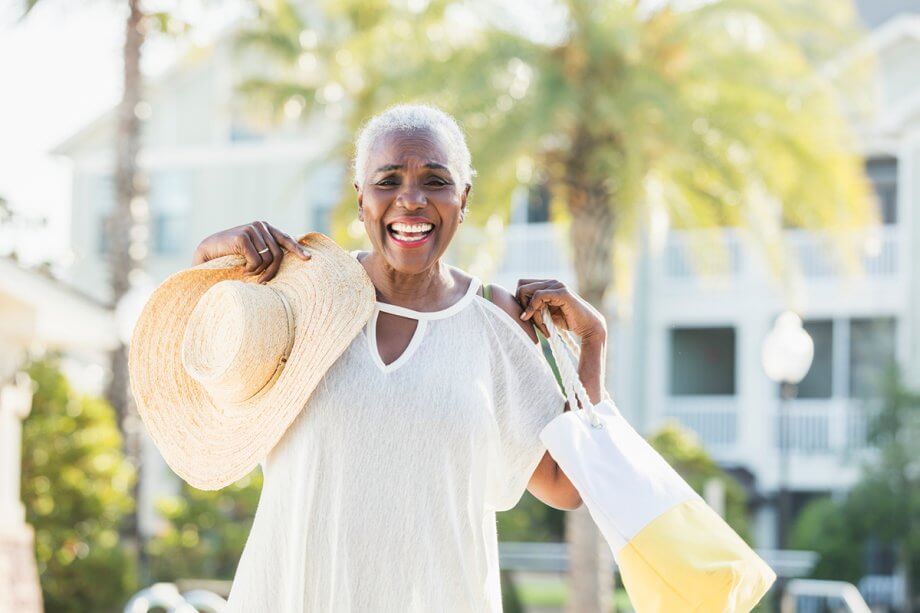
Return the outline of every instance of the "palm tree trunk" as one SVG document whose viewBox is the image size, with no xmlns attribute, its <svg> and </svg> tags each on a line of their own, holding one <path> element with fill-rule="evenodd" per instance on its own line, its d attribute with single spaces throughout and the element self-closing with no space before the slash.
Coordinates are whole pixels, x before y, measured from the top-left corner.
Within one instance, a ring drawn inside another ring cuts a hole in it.
<svg viewBox="0 0 920 613">
<path fill-rule="evenodd" d="M 143 81 L 140 64 L 142 47 L 145 39 L 143 11 L 138 0 L 128 0 L 129 13 L 125 25 L 123 84 L 123 95 L 118 108 L 116 140 L 115 183 L 115 205 L 107 227 L 109 250 L 109 267 L 112 304 L 116 305 L 130 288 L 131 271 L 142 267 L 144 253 L 131 245 L 138 243 L 136 234 L 132 239 L 132 229 L 141 216 L 143 207 L 136 199 L 143 197 L 143 186 L 137 163 L 141 137 L 141 125 L 137 110 L 142 95 Z M 135 509 L 127 516 L 122 535 L 127 545 L 138 556 L 139 570 L 145 568 L 138 522 L 137 503 L 139 499 L 141 478 L 140 422 L 129 391 L 126 347 L 122 344 L 110 354 L 111 376 L 106 392 L 107 399 L 115 409 L 123 439 L 125 455 L 137 470 L 137 478 L 134 485 Z"/>
<path fill-rule="evenodd" d="M 572 217 L 570 235 L 579 294 L 602 313 L 607 314 L 603 303 L 605 293 L 612 280 L 612 257 L 614 218 L 607 191 L 600 183 L 592 184 L 576 180 L 568 185 L 568 206 Z M 566 609 L 567 613 L 606 613 L 614 610 L 612 599 L 614 580 L 611 553 L 586 508 L 582 507 L 576 511 L 567 513 L 565 528 L 570 560 L 569 577 L 570 596 Z M 574 178 L 583 173 L 584 163 L 577 154 L 579 147 L 573 147 L 574 156 L 570 157 L 568 178 Z"/>
</svg>

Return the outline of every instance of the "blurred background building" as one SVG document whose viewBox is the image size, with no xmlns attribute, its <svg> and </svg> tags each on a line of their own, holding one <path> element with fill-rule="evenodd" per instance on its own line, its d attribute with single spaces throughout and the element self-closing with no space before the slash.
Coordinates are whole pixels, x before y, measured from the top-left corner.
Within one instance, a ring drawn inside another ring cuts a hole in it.
<svg viewBox="0 0 920 613">
<path fill-rule="evenodd" d="M 669 229 L 666 218 L 649 228 L 634 267 L 629 303 L 607 302 L 611 328 L 607 385 L 626 416 L 645 435 L 672 419 L 696 434 L 711 456 L 746 488 L 756 547 L 764 551 L 779 548 L 778 491 L 791 491 L 792 520 L 811 499 L 848 491 L 859 478 L 860 462 L 875 452 L 867 442 L 867 424 L 878 403 L 877 380 L 888 359 L 899 362 L 913 388 L 920 386 L 920 273 L 920 174 L 920 9 L 910 0 L 857 0 L 856 6 L 869 33 L 837 60 L 840 66 L 866 56 L 876 57 L 880 101 L 872 118 L 855 124 L 867 173 L 878 198 L 881 224 L 846 237 L 858 250 L 862 273 L 853 275 L 834 258 L 829 235 L 819 230 L 783 227 L 781 240 L 798 265 L 785 282 L 777 282 L 748 234 L 726 227 L 714 240 L 711 232 Z M 137 112 L 144 120 L 140 165 L 149 181 L 146 268 L 156 282 L 189 265 L 197 242 L 217 230 L 265 218 L 292 234 L 314 230 L 329 232 L 349 169 L 340 145 L 351 137 L 340 123 L 323 114 L 302 118 L 296 108 L 280 124 L 242 108 L 237 83 L 266 68 L 258 57 L 238 52 L 231 27 L 207 47 L 196 49 L 152 81 Z M 28 348 L 38 345 L 65 351 L 63 367 L 77 388 L 102 393 L 109 353 L 119 338 L 108 276 L 105 222 L 114 207 L 113 166 L 117 108 L 112 108 L 56 146 L 53 153 L 68 160 L 72 171 L 69 235 L 71 262 L 59 279 L 0 257 L 0 382 L 11 376 Z M 519 278 L 556 278 L 576 286 L 564 228 L 553 219 L 549 192 L 538 185 L 518 188 L 511 202 L 510 222 L 501 229 L 499 255 L 493 265 L 474 272 L 513 291 Z M 792 306 L 800 313 L 814 342 L 814 363 L 780 418 L 780 387 L 767 378 L 760 361 L 763 341 L 779 313 Z M 179 492 L 180 482 L 145 437 L 139 507 L 141 530 L 149 537 L 159 532 L 162 521 L 152 507 L 157 496 Z M 18 518 L 8 466 L 0 458 L 0 517 Z M 452 248 L 481 240 L 474 227 L 465 227 Z M 790 464 L 786 481 L 779 470 L 784 453 Z M 469 262 L 465 254 L 450 252 L 451 263 Z M 890 563 L 878 573 L 894 573 Z"/>
<path fill-rule="evenodd" d="M 858 7 L 872 33 L 852 54 L 876 53 L 882 98 L 871 124 L 857 126 L 868 173 L 880 201 L 883 225 L 850 237 L 861 249 L 864 275 L 850 276 L 830 257 L 829 238 L 818 231 L 785 228 L 784 243 L 798 261 L 800 311 L 815 344 L 815 360 L 785 420 L 785 436 L 778 416 L 779 390 L 762 372 L 761 345 L 777 314 L 787 307 L 785 297 L 743 235 L 727 228 L 716 245 L 708 234 L 660 228 L 649 236 L 636 266 L 633 303 L 609 307 L 631 315 L 612 333 L 608 385 L 637 428 L 648 432 L 670 418 L 693 430 L 720 464 L 735 473 L 753 496 L 758 546 L 776 546 L 775 496 L 782 439 L 790 452 L 793 513 L 813 497 L 848 489 L 857 477 L 860 458 L 867 453 L 865 438 L 875 378 L 888 358 L 897 358 L 920 381 L 920 332 L 915 305 L 920 304 L 920 272 L 911 266 L 920 249 L 920 221 L 913 218 L 920 196 L 920 15 L 902 12 L 909 3 L 860 2 Z M 149 270 L 158 281 L 188 265 L 197 242 L 214 231 L 265 217 L 290 232 L 329 230 L 331 208 L 339 199 L 347 163 L 334 153 L 341 129 L 321 116 L 279 125 L 257 122 L 237 105 L 234 86 L 253 64 L 235 55 L 228 35 L 207 50 L 185 58 L 154 83 L 149 94 L 141 164 L 150 177 Z M 67 271 L 68 281 L 99 300 L 108 300 L 103 223 L 113 204 L 111 143 L 115 117 L 113 109 L 54 149 L 73 162 L 71 241 L 75 264 Z M 513 289 L 519 277 L 557 278 L 575 285 L 563 234 L 551 222 L 547 194 L 534 189 L 521 192 L 512 205 L 511 224 L 504 229 L 504 255 L 491 280 Z M 147 501 L 157 492 L 174 490 L 177 484 L 153 447 L 148 447 Z M 154 515 L 147 506 L 141 514 L 148 533 L 154 529 Z"/>
</svg>

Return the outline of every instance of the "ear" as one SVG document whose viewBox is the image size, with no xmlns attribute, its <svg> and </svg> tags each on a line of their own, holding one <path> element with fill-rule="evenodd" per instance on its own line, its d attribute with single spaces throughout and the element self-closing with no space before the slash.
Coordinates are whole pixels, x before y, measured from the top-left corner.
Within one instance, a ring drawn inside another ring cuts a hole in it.
<svg viewBox="0 0 920 613">
<path fill-rule="evenodd" d="M 471 185 L 467 184 L 464 189 L 463 193 L 461 195 L 461 209 L 460 222 L 462 222 L 466 213 L 468 196 L 471 189 Z"/>
<path fill-rule="evenodd" d="M 358 219 L 363 222 L 363 192 L 356 182 L 353 185 L 357 193 L 358 215 Z"/>
</svg>

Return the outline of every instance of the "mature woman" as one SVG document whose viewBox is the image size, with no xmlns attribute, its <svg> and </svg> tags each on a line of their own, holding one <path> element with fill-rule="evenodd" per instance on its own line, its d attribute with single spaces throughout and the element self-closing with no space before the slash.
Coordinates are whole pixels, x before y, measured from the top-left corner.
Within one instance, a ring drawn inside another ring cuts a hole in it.
<svg viewBox="0 0 920 613">
<path fill-rule="evenodd" d="M 256 517 L 237 570 L 229 600 L 231 611 L 340 612 L 501 611 L 495 512 L 513 508 L 526 488 L 546 504 L 562 509 L 578 509 L 581 498 L 538 439 L 541 428 L 568 407 L 539 348 L 533 322 L 542 327 L 541 308 L 549 306 L 554 322 L 582 338 L 579 374 L 593 401 L 600 400 L 607 327 L 598 312 L 558 281 L 522 279 L 514 295 L 495 285 L 488 300 L 479 279 L 441 260 L 465 216 L 474 173 L 462 131 L 452 118 L 431 106 L 393 106 L 366 124 L 358 138 L 354 163 L 357 212 L 370 240 L 370 252 L 352 251 L 376 287 L 377 307 L 365 327 L 327 373 L 301 413 L 262 464 L 265 480 Z M 264 282 L 274 277 L 285 250 L 310 258 L 289 235 L 262 221 L 222 231 L 203 240 L 195 254 L 196 263 L 234 252 L 247 257 L 247 270 Z"/>
</svg>

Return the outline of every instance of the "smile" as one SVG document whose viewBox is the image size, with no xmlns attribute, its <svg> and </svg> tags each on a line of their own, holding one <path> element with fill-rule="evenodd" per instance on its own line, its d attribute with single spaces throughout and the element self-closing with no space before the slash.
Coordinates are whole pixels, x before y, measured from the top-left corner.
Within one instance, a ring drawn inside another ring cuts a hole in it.
<svg viewBox="0 0 920 613">
<path fill-rule="evenodd" d="M 404 247 L 414 247 L 426 243 L 433 233 L 434 226 L 428 223 L 406 224 L 397 222 L 387 226 L 388 233 L 395 243 Z"/>
</svg>

